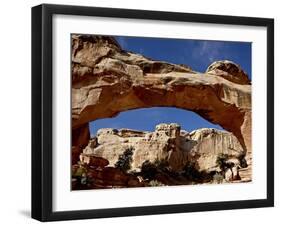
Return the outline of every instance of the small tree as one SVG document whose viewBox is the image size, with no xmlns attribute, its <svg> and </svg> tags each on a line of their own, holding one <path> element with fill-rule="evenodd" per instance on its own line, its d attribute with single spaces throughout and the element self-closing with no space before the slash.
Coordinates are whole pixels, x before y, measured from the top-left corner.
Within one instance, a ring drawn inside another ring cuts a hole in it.
<svg viewBox="0 0 281 226">
<path fill-rule="evenodd" d="M 115 167 L 123 171 L 123 172 L 127 172 L 131 167 L 132 158 L 133 152 L 134 149 L 131 147 L 129 148 L 128 148 L 122 153 L 124 154 L 119 155 L 118 161 L 115 163 Z"/>
<path fill-rule="evenodd" d="M 228 165 L 226 161 L 227 161 L 228 157 L 228 155 L 226 154 L 220 153 L 222 154 L 219 154 L 216 160 L 216 163 L 223 172 L 228 168 Z"/>
<path fill-rule="evenodd" d="M 152 163 L 148 160 L 144 161 L 141 167 L 141 173 L 143 177 L 143 178 L 151 180 L 154 179 L 157 172 L 157 168 L 155 164 Z"/>
<path fill-rule="evenodd" d="M 185 177 L 192 181 L 198 182 L 202 180 L 202 176 L 203 176 L 201 172 L 199 172 L 199 171 L 196 167 L 196 163 L 194 162 L 188 162 L 185 166 L 183 170 L 184 171 L 183 174 Z"/>
</svg>

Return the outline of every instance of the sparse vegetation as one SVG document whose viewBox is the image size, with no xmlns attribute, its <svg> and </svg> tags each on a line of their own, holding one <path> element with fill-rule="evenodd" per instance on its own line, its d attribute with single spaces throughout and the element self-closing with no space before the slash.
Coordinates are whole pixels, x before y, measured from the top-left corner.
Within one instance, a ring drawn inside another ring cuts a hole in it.
<svg viewBox="0 0 281 226">
<path fill-rule="evenodd" d="M 213 182 L 219 184 L 221 184 L 222 183 L 224 178 L 223 175 L 217 172 L 217 174 L 216 172 L 213 176 Z"/>
<path fill-rule="evenodd" d="M 91 183 L 92 182 L 90 178 L 88 178 L 87 173 L 88 173 L 88 169 L 87 165 L 84 164 L 80 162 L 78 162 L 78 164 L 73 166 L 72 169 L 72 181 L 73 183 L 74 181 L 72 189 L 86 189 L 88 185 L 89 187 Z"/>
<path fill-rule="evenodd" d="M 152 179 L 154 179 L 157 172 L 157 168 L 155 164 L 152 163 L 148 160 L 144 161 L 141 167 L 141 173 L 144 179 L 154 180 Z"/>
<path fill-rule="evenodd" d="M 202 177 L 201 173 L 197 170 L 196 165 L 194 162 L 190 162 L 184 167 L 183 171 L 183 175 L 188 179 L 192 181 L 198 181 L 202 179 Z"/>
<path fill-rule="evenodd" d="M 84 167 L 84 165 L 80 163 L 81 164 L 76 165 L 76 167 L 72 167 L 72 176 L 75 177 L 82 177 L 83 174 L 87 173 L 87 169 L 85 165 Z"/>
<path fill-rule="evenodd" d="M 216 162 L 216 163 L 220 168 L 223 173 L 228 169 L 232 169 L 230 168 L 234 167 L 234 163 L 233 162 L 229 162 L 227 161 L 229 158 L 230 157 L 226 154 L 221 154 L 219 155 L 218 156 Z"/>
<path fill-rule="evenodd" d="M 182 173 L 180 174 L 185 177 L 190 181 L 197 183 L 201 183 L 208 182 L 212 180 L 212 174 L 207 172 L 203 170 L 204 171 L 199 171 L 197 167 L 195 162 L 189 162 L 184 168 Z"/>
<path fill-rule="evenodd" d="M 239 157 L 240 166 L 243 168 L 246 168 L 248 166 L 247 162 L 245 158 L 245 155 L 242 155 L 240 156 Z"/>
<path fill-rule="evenodd" d="M 227 166 L 227 162 L 226 162 L 228 158 L 228 155 L 226 154 L 220 153 L 222 154 L 219 154 L 216 160 L 216 163 L 223 172 L 226 172 L 224 171 L 228 168 Z"/>
<path fill-rule="evenodd" d="M 122 153 L 124 154 L 119 155 L 118 161 L 115 163 L 115 167 L 123 171 L 123 172 L 127 172 L 131 167 L 132 158 L 133 152 L 134 149 L 131 147 L 129 148 L 128 148 Z"/>
<path fill-rule="evenodd" d="M 166 186 L 164 184 L 157 180 L 151 180 L 148 185 L 152 187 L 156 187 L 155 186 L 157 187 L 162 186 Z"/>
<path fill-rule="evenodd" d="M 114 129 L 116 128 L 112 129 L 113 134 L 118 134 L 118 129 Z"/>
</svg>

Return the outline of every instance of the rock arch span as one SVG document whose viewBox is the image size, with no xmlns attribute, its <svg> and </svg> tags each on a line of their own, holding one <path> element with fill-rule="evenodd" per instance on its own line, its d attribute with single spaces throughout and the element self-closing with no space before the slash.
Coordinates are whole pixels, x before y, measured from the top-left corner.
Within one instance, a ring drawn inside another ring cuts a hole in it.
<svg viewBox="0 0 281 226">
<path fill-rule="evenodd" d="M 103 118 L 112 117 L 123 111 L 133 109 L 153 107 L 175 107 L 195 112 L 207 120 L 222 127 L 235 135 L 249 156 L 251 152 L 251 85 L 242 69 L 234 63 L 227 61 L 227 66 L 223 67 L 224 61 L 218 62 L 204 73 L 199 73 L 184 65 L 178 65 L 152 60 L 140 55 L 123 51 L 113 37 L 82 35 L 72 35 L 72 145 L 81 148 L 86 145 L 89 136 L 88 122 Z"/>
</svg>

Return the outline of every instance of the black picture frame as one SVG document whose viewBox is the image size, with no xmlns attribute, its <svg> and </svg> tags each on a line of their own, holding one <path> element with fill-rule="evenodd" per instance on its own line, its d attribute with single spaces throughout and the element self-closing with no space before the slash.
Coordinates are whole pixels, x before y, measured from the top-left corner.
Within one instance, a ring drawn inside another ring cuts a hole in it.
<svg viewBox="0 0 281 226">
<path fill-rule="evenodd" d="M 221 210 L 251 208 L 264 207 L 270 207 L 274 206 L 274 19 L 230 16 L 209 15 L 169 12 L 136 10 L 126 9 L 73 6 L 43 4 L 32 8 L 32 218 L 42 221 L 71 220 L 76 219 L 116 217 L 140 215 L 161 214 L 201 211 Z M 124 18 L 187 22 L 206 23 L 230 25 L 236 25 L 259 26 L 267 28 L 267 140 L 267 198 L 254 200 L 217 202 L 186 204 L 177 204 L 154 206 L 85 210 L 79 210 L 56 212 L 52 210 L 52 112 L 52 100 L 53 96 L 52 91 L 52 19 L 55 14 Z"/>
</svg>

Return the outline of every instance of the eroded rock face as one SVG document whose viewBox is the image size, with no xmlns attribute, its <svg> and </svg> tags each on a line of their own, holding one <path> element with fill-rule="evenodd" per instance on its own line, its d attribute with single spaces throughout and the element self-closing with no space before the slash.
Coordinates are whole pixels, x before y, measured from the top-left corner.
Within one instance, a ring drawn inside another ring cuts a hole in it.
<svg viewBox="0 0 281 226">
<path fill-rule="evenodd" d="M 97 136 L 90 141 L 88 146 L 83 151 L 84 155 L 101 157 L 109 161 L 109 166 L 114 166 L 117 161 L 119 156 L 123 154 L 128 149 L 132 149 L 133 153 L 131 165 L 131 171 L 140 171 L 143 163 L 146 161 L 153 163 L 157 162 L 167 162 L 170 168 L 175 171 L 181 171 L 188 163 L 193 162 L 196 164 L 198 170 L 209 172 L 219 170 L 216 162 L 217 158 L 220 154 L 226 154 L 234 165 L 239 166 L 241 156 L 246 154 L 236 137 L 229 132 L 212 129 L 201 129 L 190 132 L 190 133 L 180 129 L 180 126 L 176 124 L 161 124 L 156 126 L 155 132 L 146 132 L 123 129 L 118 130 L 112 129 L 99 129 Z"/>
<path fill-rule="evenodd" d="M 75 129 L 72 129 L 72 160 L 71 158 L 72 164 L 76 164 L 79 159 L 79 156 L 84 148 L 87 146 L 90 138 L 90 134 L 89 125 L 90 124 L 86 123 Z"/>
<path fill-rule="evenodd" d="M 178 149 L 180 135 L 180 126 L 176 124 L 161 124 L 156 127 L 155 132 L 147 132 L 124 129 L 119 130 L 111 129 L 100 129 L 97 134 L 97 137 L 90 141 L 88 146 L 83 151 L 84 154 L 92 155 L 102 157 L 109 160 L 110 166 L 113 166 L 118 160 L 119 156 L 123 154 L 126 150 L 132 148 L 133 150 L 133 160 L 131 164 L 131 169 L 134 170 L 139 171 L 144 161 L 149 161 L 153 163 L 157 160 L 163 160 L 168 161 L 172 169 L 177 170 L 182 168 L 187 161 L 187 153 L 183 152 Z M 97 145 L 93 145 L 94 142 Z"/>
<path fill-rule="evenodd" d="M 231 61 L 225 60 L 221 61 L 216 61 L 214 62 L 207 68 L 206 73 L 214 74 L 214 75 L 222 77 L 234 83 L 245 85 L 250 84 L 250 81 L 246 73 L 244 72 L 240 66 Z"/>
<path fill-rule="evenodd" d="M 241 158 L 247 154 L 240 143 L 234 135 L 226 131 L 221 131 L 216 129 L 204 128 L 190 132 L 183 136 L 185 140 L 181 143 L 181 147 L 184 151 L 188 150 L 190 158 L 190 161 L 194 161 L 197 165 L 199 170 L 211 171 L 215 170 L 219 170 L 216 161 L 219 155 L 223 154 L 227 155 L 229 159 L 228 161 L 236 165 L 240 165 Z"/>
<path fill-rule="evenodd" d="M 172 64 L 160 61 L 154 61 L 138 54 L 127 52 L 121 49 L 117 42 L 112 37 L 76 35 L 72 35 L 72 120 L 73 130 L 76 130 L 90 121 L 102 118 L 112 117 L 116 116 L 120 112 L 132 109 L 161 106 L 176 107 L 193 111 L 212 123 L 221 125 L 225 129 L 233 133 L 239 141 L 243 149 L 251 153 L 251 85 L 242 78 L 246 77 L 237 68 L 232 66 L 224 68 L 221 65 L 230 65 L 225 63 L 217 66 L 214 65 L 208 69 L 206 74 L 196 73 L 188 66 Z M 232 76 L 221 76 L 217 69 Z M 231 79 L 234 75 L 235 79 Z"/>
<path fill-rule="evenodd" d="M 83 152 L 80 156 L 80 160 L 83 164 L 87 164 L 89 166 L 93 168 L 105 168 L 109 163 L 110 162 L 106 159 L 99 157 L 91 155 L 83 154 Z"/>
</svg>

